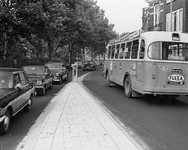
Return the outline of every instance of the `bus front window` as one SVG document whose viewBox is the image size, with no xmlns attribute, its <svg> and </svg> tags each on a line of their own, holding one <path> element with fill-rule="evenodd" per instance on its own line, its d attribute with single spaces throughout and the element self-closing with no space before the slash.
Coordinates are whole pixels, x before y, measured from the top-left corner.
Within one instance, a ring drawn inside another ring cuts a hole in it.
<svg viewBox="0 0 188 150">
<path fill-rule="evenodd" d="M 160 46 L 160 42 L 154 42 L 156 43 L 152 43 L 149 47 L 149 49 L 148 54 L 149 58 L 154 59 L 160 59 L 160 54 L 161 56 L 160 52 L 161 50 Z"/>
<path fill-rule="evenodd" d="M 188 43 L 172 42 L 154 42 L 156 43 L 152 43 L 149 47 L 148 52 L 148 57 L 152 59 L 162 60 L 177 61 L 188 61 Z"/>
</svg>

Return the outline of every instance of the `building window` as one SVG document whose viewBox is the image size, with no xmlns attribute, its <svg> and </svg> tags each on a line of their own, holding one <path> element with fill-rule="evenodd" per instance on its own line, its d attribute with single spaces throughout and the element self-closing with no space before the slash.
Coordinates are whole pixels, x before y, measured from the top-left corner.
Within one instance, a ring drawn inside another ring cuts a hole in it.
<svg viewBox="0 0 188 150">
<path fill-rule="evenodd" d="M 183 9 L 178 9 L 180 10 L 173 11 L 172 14 L 170 13 L 169 12 L 166 16 L 166 31 L 170 32 L 169 31 L 175 32 L 174 31 L 178 32 L 182 32 L 183 26 Z M 172 16 L 172 21 L 171 19 Z"/>
<path fill-rule="evenodd" d="M 158 4 L 154 6 L 154 26 L 159 24 L 160 14 L 160 4 Z"/>
</svg>

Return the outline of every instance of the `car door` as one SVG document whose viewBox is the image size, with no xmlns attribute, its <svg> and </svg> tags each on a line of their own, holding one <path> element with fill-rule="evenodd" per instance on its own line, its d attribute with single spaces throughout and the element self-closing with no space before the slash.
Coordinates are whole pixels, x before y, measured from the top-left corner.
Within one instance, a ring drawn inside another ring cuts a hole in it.
<svg viewBox="0 0 188 150">
<path fill-rule="evenodd" d="M 31 83 L 30 85 L 29 82 L 24 72 L 19 72 L 21 82 L 22 88 L 22 94 L 21 99 L 22 99 L 20 107 L 23 107 L 26 103 L 27 105 L 27 100 L 29 99 L 31 91 L 32 85 L 31 87 Z"/>
<path fill-rule="evenodd" d="M 14 94 L 14 101 L 15 107 L 13 109 L 13 113 L 17 112 L 22 106 L 23 98 L 22 93 L 23 95 L 23 90 L 22 90 L 18 88 L 16 88 L 16 85 L 21 83 L 21 81 L 20 76 L 18 71 L 16 74 L 15 72 L 13 76 L 13 80 Z"/>
</svg>

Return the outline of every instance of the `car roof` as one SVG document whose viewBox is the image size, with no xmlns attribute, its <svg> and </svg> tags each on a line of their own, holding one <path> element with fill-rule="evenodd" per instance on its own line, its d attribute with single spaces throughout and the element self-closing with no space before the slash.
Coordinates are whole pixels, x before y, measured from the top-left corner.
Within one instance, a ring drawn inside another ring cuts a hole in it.
<svg viewBox="0 0 188 150">
<path fill-rule="evenodd" d="M 25 67 L 46 67 L 43 65 L 28 65 L 26 66 L 22 66 Z"/>
<path fill-rule="evenodd" d="M 16 72 L 23 71 L 23 70 L 19 68 L 15 68 L 5 67 L 0 67 L 0 71 L 3 72 Z"/>
<path fill-rule="evenodd" d="M 50 63 L 46 63 L 45 65 L 50 64 L 64 64 L 61 62 L 48 62 Z"/>
</svg>

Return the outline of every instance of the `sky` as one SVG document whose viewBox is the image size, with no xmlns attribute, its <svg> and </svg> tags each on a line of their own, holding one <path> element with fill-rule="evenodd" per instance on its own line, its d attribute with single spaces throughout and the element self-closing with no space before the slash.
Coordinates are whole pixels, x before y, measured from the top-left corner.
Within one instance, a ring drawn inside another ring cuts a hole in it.
<svg viewBox="0 0 188 150">
<path fill-rule="evenodd" d="M 142 23 L 142 8 L 146 7 L 147 5 L 147 3 L 145 3 L 145 0 L 97 0 L 97 5 L 102 9 L 105 11 L 105 17 L 107 17 L 109 21 L 110 24 L 115 24 L 114 29 L 117 33 L 121 34 L 125 32 L 130 32 L 141 29 Z"/>
</svg>

